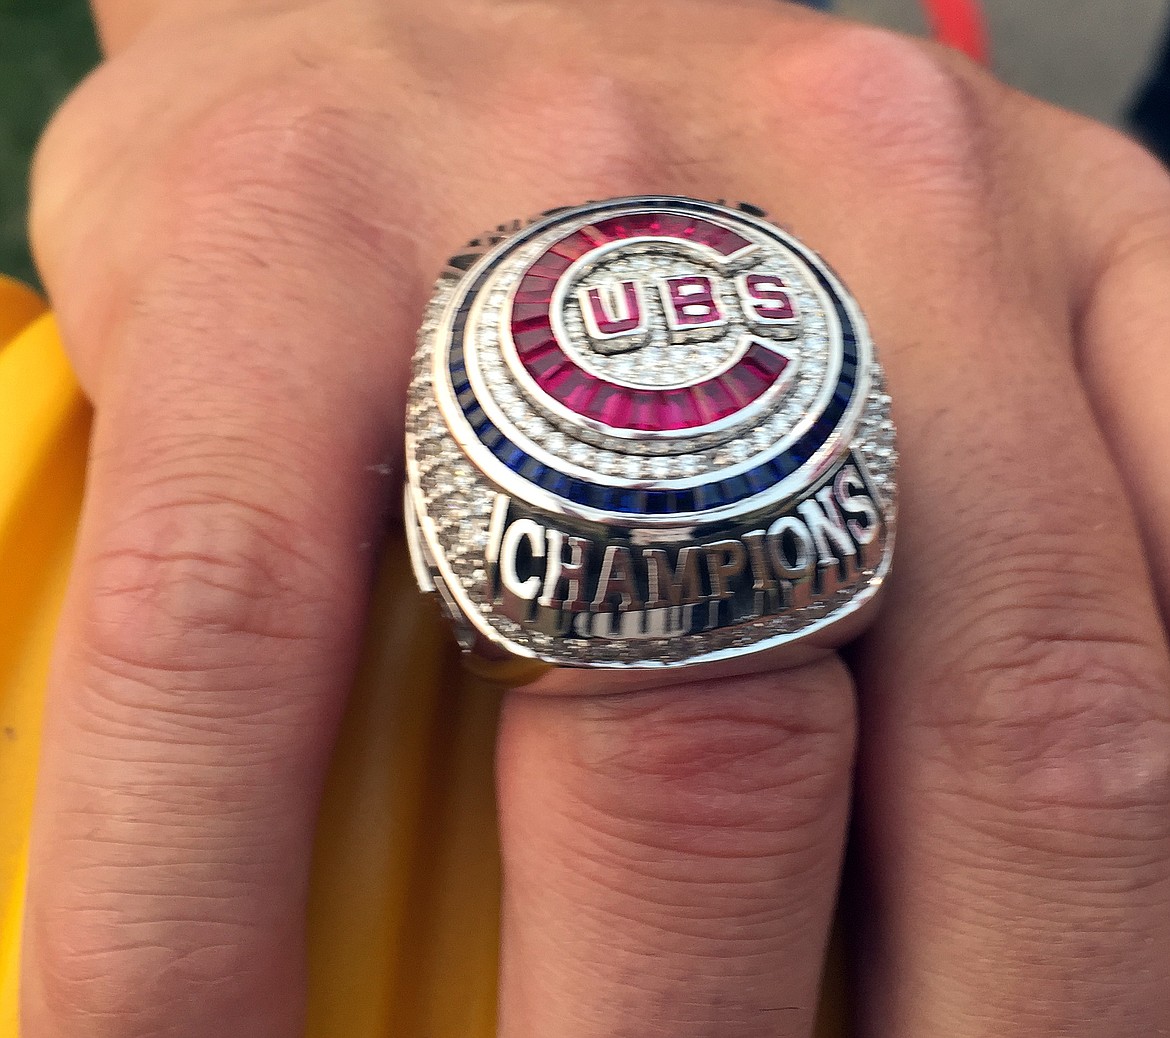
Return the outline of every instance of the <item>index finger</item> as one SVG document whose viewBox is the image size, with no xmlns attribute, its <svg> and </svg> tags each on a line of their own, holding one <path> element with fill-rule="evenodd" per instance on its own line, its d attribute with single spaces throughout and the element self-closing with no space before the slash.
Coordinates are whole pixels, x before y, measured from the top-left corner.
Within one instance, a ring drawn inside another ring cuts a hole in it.
<svg viewBox="0 0 1170 1038">
<path fill-rule="evenodd" d="M 395 436 L 401 357 L 385 349 L 388 294 L 403 291 L 392 262 L 370 263 L 343 228 L 330 225 L 329 177 L 314 180 L 293 169 L 298 209 L 262 156 L 208 156 L 199 188 L 177 198 L 179 230 L 132 287 L 135 307 L 108 342 L 71 344 L 102 357 L 87 499 L 47 703 L 42 770 L 31 854 L 24 968 L 24 1033 L 30 1036 L 249 1033 L 287 1038 L 300 1030 L 303 953 L 300 937 L 316 802 L 354 661 L 366 590 L 391 480 L 380 472 Z M 286 215 L 274 220 L 273 191 Z M 208 183 L 208 168 L 229 182 Z M 231 212 L 218 204 L 230 188 Z"/>
</svg>

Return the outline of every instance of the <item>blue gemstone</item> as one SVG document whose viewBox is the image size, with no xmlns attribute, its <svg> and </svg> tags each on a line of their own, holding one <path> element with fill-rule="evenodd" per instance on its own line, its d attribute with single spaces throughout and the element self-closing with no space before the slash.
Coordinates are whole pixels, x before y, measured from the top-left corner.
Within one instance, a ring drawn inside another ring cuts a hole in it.
<svg viewBox="0 0 1170 1038">
<path fill-rule="evenodd" d="M 567 497 L 571 492 L 572 482 L 567 476 L 549 469 L 545 474 L 540 483 L 547 491 L 558 496 Z"/>
<path fill-rule="evenodd" d="M 806 438 L 794 445 L 787 454 L 787 458 L 792 467 L 792 472 L 806 463 L 815 451 L 815 445 L 810 442 L 810 438 Z"/>
<path fill-rule="evenodd" d="M 569 489 L 566 495 L 570 500 L 580 504 L 591 504 L 593 501 L 593 493 L 595 489 L 592 485 L 576 479 L 569 479 L 570 484 Z"/>
<path fill-rule="evenodd" d="M 746 473 L 746 478 L 751 489 L 752 493 L 758 493 L 769 488 L 772 484 L 769 474 L 765 471 L 766 467 L 762 467 L 753 470 Z"/>
<path fill-rule="evenodd" d="M 662 515 L 671 514 L 676 510 L 672 507 L 673 503 L 672 499 L 673 495 L 670 491 L 646 491 L 646 510 L 648 514 L 657 514 Z"/>
<path fill-rule="evenodd" d="M 514 471 L 519 470 L 523 463 L 528 460 L 528 456 L 519 448 L 513 445 L 509 444 L 501 448 L 500 458 L 506 465 Z"/>
<path fill-rule="evenodd" d="M 749 489 L 749 483 L 743 475 L 737 475 L 725 479 L 721 484 L 725 497 L 730 501 L 737 501 L 748 495 Z"/>
<path fill-rule="evenodd" d="M 789 476 L 797 468 L 787 453 L 772 460 L 770 464 L 774 483 L 779 483 Z"/>
<path fill-rule="evenodd" d="M 717 502 L 721 504 L 716 484 L 706 484 L 693 488 L 692 492 L 695 504 L 695 510 L 705 510 L 715 506 Z"/>
<path fill-rule="evenodd" d="M 837 410 L 836 414 L 828 412 L 820 417 L 810 431 L 808 439 L 815 440 L 817 446 L 825 441 L 831 433 L 836 423 L 836 419 L 839 415 L 841 411 Z M 812 454 L 815 447 L 808 454 Z"/>
</svg>

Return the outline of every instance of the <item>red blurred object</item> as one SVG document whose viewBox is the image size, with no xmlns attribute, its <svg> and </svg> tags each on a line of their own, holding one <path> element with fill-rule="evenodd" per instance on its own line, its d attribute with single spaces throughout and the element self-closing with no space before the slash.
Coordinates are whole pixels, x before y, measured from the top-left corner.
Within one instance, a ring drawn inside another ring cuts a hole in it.
<svg viewBox="0 0 1170 1038">
<path fill-rule="evenodd" d="M 979 0 L 921 0 L 936 39 L 940 42 L 966 54 L 983 65 L 990 62 L 990 49 L 986 22 Z"/>
</svg>

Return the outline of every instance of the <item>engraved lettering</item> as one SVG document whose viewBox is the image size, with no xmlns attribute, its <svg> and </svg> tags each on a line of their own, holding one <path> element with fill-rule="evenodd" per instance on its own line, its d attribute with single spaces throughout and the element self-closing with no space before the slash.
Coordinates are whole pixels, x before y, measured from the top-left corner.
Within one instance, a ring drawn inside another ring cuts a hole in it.
<svg viewBox="0 0 1170 1038">
<path fill-rule="evenodd" d="M 616 596 L 618 600 L 617 609 L 622 612 L 641 609 L 642 605 L 638 591 L 630 549 L 621 545 L 609 545 L 605 551 L 597 586 L 597 591 L 593 601 L 593 609 L 596 613 L 613 609 L 612 599 Z"/>
<path fill-rule="evenodd" d="M 591 543 L 587 538 L 576 536 L 567 536 L 561 531 L 551 527 L 547 532 L 547 565 L 542 594 L 538 601 L 543 608 L 579 611 L 586 606 L 586 582 Z M 570 558 L 565 562 L 564 550 L 567 545 Z"/>
<path fill-rule="evenodd" d="M 622 281 L 578 290 L 578 298 L 588 332 L 593 339 L 608 339 L 643 331 L 646 327 L 648 316 L 643 301 L 641 285 L 634 281 Z"/>
<path fill-rule="evenodd" d="M 842 509 L 850 518 L 847 523 L 848 529 L 853 538 L 860 547 L 865 548 L 874 542 L 878 535 L 881 520 L 876 506 L 870 497 L 862 477 L 854 465 L 848 465 L 841 470 L 834 483 L 834 494 Z"/>
<path fill-rule="evenodd" d="M 821 567 L 837 566 L 842 558 L 849 559 L 856 557 L 857 551 L 832 497 L 831 488 L 824 488 L 814 497 L 800 503 L 797 509 L 805 521 L 815 541 Z"/>
<path fill-rule="evenodd" d="M 545 552 L 545 530 L 532 519 L 518 519 L 511 524 L 503 535 L 500 551 L 500 575 L 502 584 L 507 591 L 522 601 L 534 601 L 541 589 L 541 578 L 536 572 L 522 579 L 519 573 L 518 567 L 521 542 L 527 540 L 532 559 L 543 559 Z"/>
<path fill-rule="evenodd" d="M 746 316 L 756 323 L 774 325 L 790 325 L 796 322 L 797 317 L 791 294 L 781 276 L 770 274 L 748 273 L 739 275 L 735 282 Z"/>
<path fill-rule="evenodd" d="M 673 331 L 687 330 L 720 326 L 727 321 L 719 306 L 712 278 L 701 275 L 691 275 L 659 279 L 658 285 L 668 323 Z"/>
<path fill-rule="evenodd" d="M 885 542 L 885 521 L 860 460 L 847 461 L 814 495 L 793 504 L 788 513 L 772 517 L 766 528 L 725 529 L 719 540 L 671 546 L 643 546 L 543 524 L 537 517 L 515 517 L 507 495 L 496 496 L 483 550 L 501 613 L 548 636 L 628 640 L 659 639 L 741 624 L 752 619 L 800 609 L 853 584 L 879 561 Z"/>
<path fill-rule="evenodd" d="M 659 549 L 646 549 L 642 554 L 648 573 L 648 597 L 647 608 L 653 609 L 671 606 L 695 605 L 704 599 L 698 565 L 699 550 L 691 545 L 679 550 L 676 564 L 672 572 L 666 551 Z"/>
<path fill-rule="evenodd" d="M 799 608 L 811 602 L 816 564 L 816 549 L 814 540 L 806 525 L 795 516 L 787 515 L 779 518 L 769 527 L 767 538 L 770 556 L 777 576 L 781 578 L 781 589 L 785 605 L 789 608 Z"/>
<path fill-rule="evenodd" d="M 758 593 L 775 591 L 776 584 L 769 567 L 767 556 L 767 541 L 766 534 L 762 531 L 755 531 L 747 534 L 742 538 L 748 552 L 753 580 L 752 590 Z"/>
<path fill-rule="evenodd" d="M 485 561 L 490 568 L 498 565 L 501 543 L 507 520 L 510 503 L 510 499 L 506 494 L 498 493 L 495 498 L 489 526 L 488 540 L 485 555 Z"/>
<path fill-rule="evenodd" d="M 740 540 L 725 540 L 704 546 L 708 568 L 712 601 L 721 601 L 735 597 L 736 592 L 735 580 L 744 570 L 747 560 L 747 550 Z"/>
<path fill-rule="evenodd" d="M 811 576 L 815 563 L 815 544 L 807 526 L 794 516 L 786 515 L 775 520 L 769 528 L 767 535 L 769 551 L 777 575 L 786 580 L 795 581 L 804 580 Z"/>
</svg>

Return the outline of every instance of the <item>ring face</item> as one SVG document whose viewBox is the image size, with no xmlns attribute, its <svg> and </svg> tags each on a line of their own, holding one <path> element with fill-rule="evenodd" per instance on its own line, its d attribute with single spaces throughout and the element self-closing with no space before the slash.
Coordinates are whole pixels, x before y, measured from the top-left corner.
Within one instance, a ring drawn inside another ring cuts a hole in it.
<svg viewBox="0 0 1170 1038">
<path fill-rule="evenodd" d="M 419 337 L 408 404 L 406 516 L 414 566 L 422 588 L 439 592 L 464 645 L 572 666 L 657 667 L 719 660 L 794 643 L 857 613 L 876 593 L 891 563 L 895 516 L 894 433 L 880 371 L 861 311 L 825 264 L 796 239 L 766 222 L 759 211 L 681 198 L 652 196 L 592 203 L 501 228 L 454 258 L 439 284 Z"/>
</svg>

